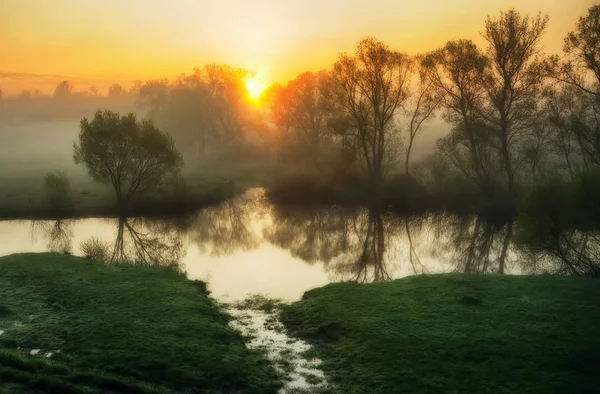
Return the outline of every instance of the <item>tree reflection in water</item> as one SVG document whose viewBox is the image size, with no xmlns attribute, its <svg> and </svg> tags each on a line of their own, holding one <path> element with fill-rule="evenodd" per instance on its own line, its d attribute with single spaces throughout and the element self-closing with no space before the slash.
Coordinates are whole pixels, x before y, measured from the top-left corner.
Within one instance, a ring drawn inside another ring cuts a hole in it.
<svg viewBox="0 0 600 394">
<path fill-rule="evenodd" d="M 469 273 L 497 273 L 502 274 L 506 272 L 506 267 L 510 259 L 510 242 L 513 231 L 513 222 L 502 224 L 487 221 L 477 216 L 442 215 L 436 217 L 432 224 L 438 234 L 445 233 L 446 237 L 439 237 L 437 242 L 431 247 L 449 253 L 442 258 L 455 262 L 455 271 Z"/>
<path fill-rule="evenodd" d="M 183 236 L 186 230 L 173 221 L 167 220 L 156 220 L 141 218 L 121 218 L 117 220 L 110 219 L 111 223 L 115 220 L 117 227 L 116 237 L 112 246 L 107 246 L 106 257 L 108 263 L 132 263 L 146 265 L 166 266 L 176 268 L 184 254 Z M 57 220 L 55 221 L 32 221 L 31 236 L 33 242 L 39 235 L 45 238 L 48 251 L 72 253 L 72 246 L 73 232 L 72 228 L 73 220 Z"/>
<path fill-rule="evenodd" d="M 351 280 L 361 282 L 389 280 L 402 275 L 421 274 L 431 272 L 445 272 L 446 263 L 454 264 L 450 269 L 454 271 L 476 273 L 504 273 L 513 255 L 511 251 L 512 223 L 500 224 L 486 221 L 479 217 L 431 214 L 419 216 L 398 216 L 376 207 L 352 210 L 336 207 L 305 209 L 275 208 L 273 212 L 273 224 L 265 229 L 264 236 L 269 242 L 290 251 L 292 255 L 310 263 L 321 262 L 335 280 Z M 427 256 L 427 262 L 422 262 L 421 255 Z"/>
<path fill-rule="evenodd" d="M 72 253 L 72 243 L 73 233 L 71 220 L 64 219 L 60 219 L 55 221 L 35 220 L 31 221 L 31 238 L 33 242 L 36 242 L 37 237 L 40 236 L 44 238 L 46 242 L 46 247 L 48 251 L 55 252 Z"/>
<path fill-rule="evenodd" d="M 196 244 L 200 252 L 215 256 L 223 256 L 232 254 L 238 251 L 245 251 L 255 249 L 260 244 L 259 229 L 253 227 L 253 224 L 260 222 L 260 218 L 265 215 L 264 204 L 261 203 L 262 199 L 260 195 L 243 196 L 227 201 L 214 208 L 208 208 L 201 210 L 192 218 L 188 234 L 191 243 Z"/>
<path fill-rule="evenodd" d="M 289 250 L 292 255 L 310 263 L 322 262 L 326 270 L 337 280 L 352 280 L 362 282 L 388 280 L 392 278 L 389 272 L 389 263 L 385 260 L 389 237 L 397 231 L 393 217 L 384 215 L 379 208 L 373 207 L 366 209 L 347 209 L 333 207 L 331 208 L 296 209 L 277 208 L 273 210 L 272 223 L 263 232 L 264 236 L 269 242 L 283 249 Z"/>
<path fill-rule="evenodd" d="M 106 259 L 110 262 L 128 262 L 146 265 L 178 266 L 187 249 L 186 239 L 203 254 L 222 256 L 248 251 L 269 243 L 286 251 L 309 264 L 322 264 L 332 281 L 351 281 L 366 282 L 388 280 L 408 275 L 453 271 L 477 273 L 515 273 L 515 262 L 522 259 L 511 246 L 513 225 L 488 222 L 479 217 L 435 214 L 407 217 L 396 215 L 376 206 L 365 208 L 274 206 L 266 203 L 262 192 L 258 191 L 225 202 L 216 207 L 204 209 L 189 217 L 171 220 L 138 218 L 111 219 L 110 223 L 116 223 L 116 237 L 107 250 Z M 49 251 L 70 251 L 73 235 L 71 220 L 59 220 L 54 222 L 33 222 L 31 235 L 44 234 Z"/>
<path fill-rule="evenodd" d="M 112 252 L 109 259 L 110 263 L 123 263 L 127 262 L 144 265 L 159 266 L 165 266 L 177 269 L 185 251 L 184 248 L 183 237 L 185 230 L 177 226 L 174 222 L 167 220 L 155 220 L 143 218 L 119 218 L 117 226 L 117 233 Z"/>
</svg>

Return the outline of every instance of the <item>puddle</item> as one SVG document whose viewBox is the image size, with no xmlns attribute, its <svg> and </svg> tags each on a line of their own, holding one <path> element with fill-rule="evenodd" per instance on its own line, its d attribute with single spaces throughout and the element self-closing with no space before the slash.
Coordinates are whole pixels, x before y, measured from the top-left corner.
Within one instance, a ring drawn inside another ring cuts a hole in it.
<svg viewBox="0 0 600 394">
<path fill-rule="evenodd" d="M 307 342 L 288 336 L 284 327 L 278 318 L 277 308 L 271 308 L 266 311 L 235 306 L 226 310 L 232 317 L 230 326 L 242 334 L 248 348 L 265 350 L 268 358 L 273 364 L 276 369 L 284 378 L 284 387 L 280 390 L 279 394 L 304 393 L 314 393 L 327 387 L 325 376 L 320 368 L 321 360 L 309 356 L 312 347 Z"/>
</svg>

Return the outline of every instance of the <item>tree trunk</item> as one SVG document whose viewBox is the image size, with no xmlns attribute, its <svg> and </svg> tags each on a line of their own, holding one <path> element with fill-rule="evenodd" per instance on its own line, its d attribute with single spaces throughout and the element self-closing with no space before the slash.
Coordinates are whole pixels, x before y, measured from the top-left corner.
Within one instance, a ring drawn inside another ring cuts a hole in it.
<svg viewBox="0 0 600 394">
<path fill-rule="evenodd" d="M 510 221 L 507 226 L 506 234 L 504 239 L 503 246 L 500 258 L 499 265 L 499 269 L 498 273 L 500 274 L 504 274 L 505 272 L 505 265 L 507 254 L 509 244 L 512 236 L 513 228 L 513 221 Z"/>
</svg>

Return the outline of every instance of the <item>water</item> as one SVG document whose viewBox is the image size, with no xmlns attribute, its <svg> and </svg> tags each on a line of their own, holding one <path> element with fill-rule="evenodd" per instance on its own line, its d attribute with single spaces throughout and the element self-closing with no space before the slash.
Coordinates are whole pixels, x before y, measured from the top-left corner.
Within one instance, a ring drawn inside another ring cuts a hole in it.
<svg viewBox="0 0 600 394">
<path fill-rule="evenodd" d="M 504 226 L 484 222 L 474 217 L 461 217 L 450 215 L 427 215 L 416 217 L 400 217 L 378 209 L 308 208 L 293 208 L 277 207 L 269 203 L 261 189 L 252 189 L 242 196 L 225 202 L 217 207 L 204 209 L 191 216 L 166 219 L 131 218 L 126 220 L 93 218 L 74 220 L 44 221 L 0 221 L 0 255 L 27 252 L 60 251 L 66 250 L 81 256 L 81 243 L 95 236 L 106 245 L 110 256 L 116 260 L 133 260 L 143 263 L 178 264 L 190 278 L 207 281 L 214 297 L 226 301 L 241 300 L 254 293 L 290 301 L 298 300 L 305 291 L 333 282 L 353 280 L 363 282 L 394 279 L 424 273 L 469 272 L 518 274 L 531 272 L 532 268 L 521 264 L 522 259 L 508 241 L 511 235 Z"/>
</svg>

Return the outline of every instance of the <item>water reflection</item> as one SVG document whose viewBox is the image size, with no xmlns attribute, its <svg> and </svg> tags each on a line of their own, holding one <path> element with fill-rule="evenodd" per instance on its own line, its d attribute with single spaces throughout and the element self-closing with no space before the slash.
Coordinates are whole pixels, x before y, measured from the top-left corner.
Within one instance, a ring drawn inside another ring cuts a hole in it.
<svg viewBox="0 0 600 394">
<path fill-rule="evenodd" d="M 68 220 L 63 220 L 50 221 L 36 220 L 32 220 L 31 223 L 31 231 L 30 231 L 32 242 L 36 242 L 37 237 L 41 237 L 45 240 L 47 250 L 53 252 L 72 253 L 72 241 L 73 235 L 72 224 L 72 220 Z"/>
<path fill-rule="evenodd" d="M 180 261 L 184 254 L 184 246 L 183 239 L 184 231 L 169 220 L 154 220 L 142 218 L 120 218 L 117 223 L 117 232 L 112 253 L 110 259 L 110 263 L 117 263 L 130 262 L 145 265 L 167 266 L 175 268 L 179 266 Z"/>
<path fill-rule="evenodd" d="M 17 222 L 0 222 L 0 254 L 38 250 L 67 251 L 81 255 L 78 245 L 94 236 L 107 246 L 107 260 L 114 262 L 129 262 L 147 265 L 164 265 L 181 267 L 192 279 L 208 279 L 216 295 L 232 294 L 237 297 L 256 292 L 291 299 L 297 298 L 305 291 L 332 281 L 350 281 L 367 282 L 388 280 L 416 274 L 452 272 L 499 273 L 516 274 L 530 271 L 533 266 L 523 267 L 520 263 L 527 260 L 516 252 L 510 241 L 513 225 L 487 222 L 480 218 L 433 214 L 420 216 L 398 216 L 376 206 L 359 209 L 335 207 L 294 208 L 269 204 L 261 190 L 253 190 L 243 196 L 200 211 L 188 217 L 167 219 L 129 218 Z M 18 236 L 20 225 L 28 225 L 32 236 L 28 243 Z"/>
<path fill-rule="evenodd" d="M 114 223 L 116 230 L 113 243 L 98 241 L 98 244 L 106 249 L 105 254 L 108 263 L 131 263 L 145 265 L 156 265 L 174 267 L 178 266 L 185 252 L 183 238 L 185 231 L 174 222 L 167 220 L 156 220 L 141 218 L 106 219 L 106 223 Z M 30 232 L 32 243 L 36 243 L 39 236 L 46 241 L 46 250 L 52 252 L 73 253 L 73 241 L 74 233 L 72 227 L 75 220 L 58 220 L 52 221 L 32 220 Z M 78 254 L 85 254 L 80 249 Z"/>
<path fill-rule="evenodd" d="M 194 243 L 202 253 L 207 253 L 213 256 L 224 256 L 240 251 L 252 250 L 258 247 L 261 240 L 256 227 L 266 213 L 261 196 L 255 192 L 243 197 L 229 200 L 214 208 L 205 209 L 198 212 L 191 221 L 188 231 L 190 242 Z"/>
<path fill-rule="evenodd" d="M 451 251 L 450 255 L 444 257 L 455 262 L 455 271 L 469 273 L 505 273 L 508 265 L 512 270 L 515 262 L 511 255 L 509 248 L 513 230 L 513 223 L 500 224 L 483 220 L 482 218 L 470 216 L 464 217 L 449 215 L 436 218 L 434 226 L 438 227 L 438 234 L 446 233 L 447 237 L 439 237 L 440 243 L 432 247 L 442 250 Z"/>
</svg>

